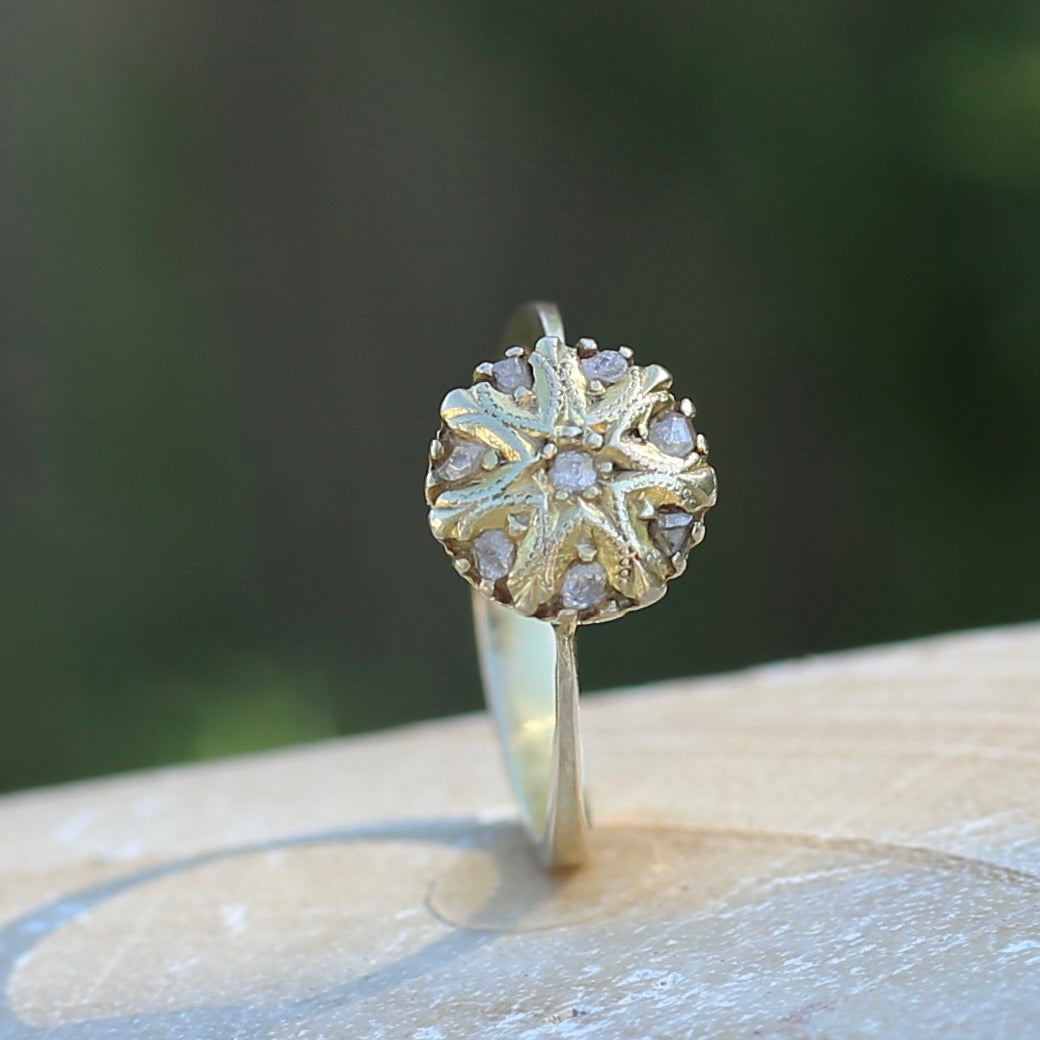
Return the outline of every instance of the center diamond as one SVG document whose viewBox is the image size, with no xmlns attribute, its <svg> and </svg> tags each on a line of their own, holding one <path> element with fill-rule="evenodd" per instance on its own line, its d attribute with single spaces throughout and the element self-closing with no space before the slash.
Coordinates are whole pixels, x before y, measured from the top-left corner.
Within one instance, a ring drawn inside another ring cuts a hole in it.
<svg viewBox="0 0 1040 1040">
<path fill-rule="evenodd" d="M 557 490 L 578 493 L 595 486 L 597 478 L 596 468 L 590 455 L 584 451 L 569 450 L 558 453 L 549 468 L 549 479 Z"/>
</svg>

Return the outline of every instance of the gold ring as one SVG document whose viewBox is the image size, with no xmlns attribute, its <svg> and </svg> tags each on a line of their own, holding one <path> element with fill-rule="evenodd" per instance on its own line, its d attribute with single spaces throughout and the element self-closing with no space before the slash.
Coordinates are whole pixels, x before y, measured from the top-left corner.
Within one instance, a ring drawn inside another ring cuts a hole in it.
<svg viewBox="0 0 1040 1040">
<path fill-rule="evenodd" d="M 704 515 L 716 500 L 716 479 L 704 435 L 694 432 L 692 402 L 673 397 L 669 372 L 657 364 L 638 365 L 628 347 L 601 351 L 591 338 L 567 346 L 560 312 L 554 304 L 535 302 L 522 305 L 505 328 L 503 359 L 478 365 L 471 388 L 451 390 L 441 403 L 441 428 L 431 445 L 426 487 L 430 528 L 472 588 L 473 611 L 486 700 L 495 723 L 522 818 L 543 862 L 550 867 L 576 866 L 587 860 L 589 819 L 583 785 L 575 643 L 577 625 L 612 620 L 661 598 L 670 579 L 684 572 L 688 551 L 704 537 Z"/>
</svg>

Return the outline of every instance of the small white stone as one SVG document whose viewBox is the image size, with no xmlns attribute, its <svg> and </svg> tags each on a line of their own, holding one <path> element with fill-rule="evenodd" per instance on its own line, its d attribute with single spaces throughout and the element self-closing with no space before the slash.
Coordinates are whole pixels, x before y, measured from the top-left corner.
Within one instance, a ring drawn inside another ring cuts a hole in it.
<svg viewBox="0 0 1040 1040">
<path fill-rule="evenodd" d="M 580 492 L 592 487 L 596 484 L 597 477 L 595 465 L 591 456 L 583 451 L 570 450 L 558 452 L 549 469 L 549 479 L 557 490 L 571 492 Z"/>
<path fill-rule="evenodd" d="M 561 598 L 566 609 L 581 610 L 592 608 L 602 601 L 606 594 L 606 571 L 598 562 L 572 564 L 565 574 L 561 588 Z"/>
<path fill-rule="evenodd" d="M 494 385 L 501 391 L 511 395 L 518 389 L 530 389 L 533 385 L 533 373 L 530 365 L 524 357 L 512 356 L 504 360 L 495 363 L 492 367 Z"/>
<path fill-rule="evenodd" d="M 580 365 L 587 379 L 591 381 L 597 380 L 605 385 L 613 385 L 617 383 L 624 377 L 628 370 L 628 361 L 620 352 L 612 350 L 603 350 L 581 360 Z"/>
<path fill-rule="evenodd" d="M 650 425 L 648 433 L 649 441 L 666 454 L 675 457 L 684 457 L 694 451 L 695 443 L 693 428 L 688 418 L 677 412 L 666 412 L 656 418 Z"/>
<path fill-rule="evenodd" d="M 488 450 L 486 446 L 474 441 L 456 441 L 453 446 L 450 453 L 443 463 L 436 469 L 435 473 L 438 478 L 447 482 L 457 482 L 473 476 L 480 470 L 486 454 Z"/>
<path fill-rule="evenodd" d="M 473 542 L 473 552 L 479 574 L 483 579 L 494 581 L 506 576 L 511 568 L 516 557 L 516 546 L 502 529 L 489 529 L 482 532 Z"/>
</svg>

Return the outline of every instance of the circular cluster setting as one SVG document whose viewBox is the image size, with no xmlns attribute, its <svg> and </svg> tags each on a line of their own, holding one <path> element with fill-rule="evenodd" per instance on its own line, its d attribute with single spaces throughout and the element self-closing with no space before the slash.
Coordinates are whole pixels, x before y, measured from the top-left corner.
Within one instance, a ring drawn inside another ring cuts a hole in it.
<svg viewBox="0 0 1040 1040">
<path fill-rule="evenodd" d="M 555 621 L 573 619 L 580 623 L 608 620 L 661 598 L 668 580 L 684 571 L 688 551 L 704 537 L 704 514 L 716 501 L 716 481 L 704 436 L 694 431 L 692 402 L 672 396 L 670 374 L 659 365 L 635 365 L 630 349 L 602 350 L 586 338 L 571 347 L 554 337 L 543 337 L 532 350 L 512 346 L 502 360 L 477 366 L 472 387 L 450 391 L 441 405 L 442 427 L 431 445 L 426 491 L 431 529 L 453 559 L 456 569 L 483 593 L 525 615 Z"/>
</svg>

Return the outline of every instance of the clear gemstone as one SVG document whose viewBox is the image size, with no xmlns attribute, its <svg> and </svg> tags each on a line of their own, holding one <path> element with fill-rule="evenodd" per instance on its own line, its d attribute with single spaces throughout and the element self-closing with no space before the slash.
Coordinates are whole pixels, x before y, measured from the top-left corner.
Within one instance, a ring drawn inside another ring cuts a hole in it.
<svg viewBox="0 0 1040 1040">
<path fill-rule="evenodd" d="M 564 607 L 569 609 L 582 610 L 593 607 L 602 601 L 606 594 L 606 571 L 598 562 L 576 563 L 570 566 L 564 576 L 561 589 L 561 597 Z"/>
<path fill-rule="evenodd" d="M 529 362 L 521 357 L 511 357 L 495 363 L 492 367 L 494 384 L 503 393 L 511 394 L 520 388 L 531 388 L 533 384 L 533 373 Z"/>
<path fill-rule="evenodd" d="M 441 465 L 435 471 L 437 478 L 447 482 L 456 482 L 473 476 L 480 470 L 483 459 L 488 450 L 486 446 L 473 441 L 459 441 L 454 443 L 449 455 Z"/>
<path fill-rule="evenodd" d="M 497 580 L 507 575 L 513 564 L 516 554 L 516 546 L 502 529 L 489 529 L 482 532 L 473 542 L 473 552 L 480 578 L 490 580 Z"/>
<path fill-rule="evenodd" d="M 650 425 L 648 433 L 649 441 L 666 454 L 675 457 L 683 457 L 690 454 L 694 450 L 695 442 L 692 424 L 687 417 L 677 412 L 666 412 L 654 420 Z"/>
<path fill-rule="evenodd" d="M 612 385 L 618 383 L 624 376 L 628 369 L 628 363 L 624 356 L 617 351 L 611 350 L 604 350 L 581 360 L 580 365 L 587 379 L 592 380 L 598 380 L 606 385 Z"/>
<path fill-rule="evenodd" d="M 557 453 L 549 469 L 549 477 L 553 485 L 559 490 L 574 492 L 580 492 L 595 485 L 597 477 L 595 465 L 590 455 L 582 451 L 569 450 Z"/>
<path fill-rule="evenodd" d="M 650 523 L 649 528 L 650 533 L 656 544 L 666 555 L 670 556 L 681 551 L 686 543 L 693 526 L 694 520 L 693 516 L 681 510 L 661 511 Z"/>
</svg>

